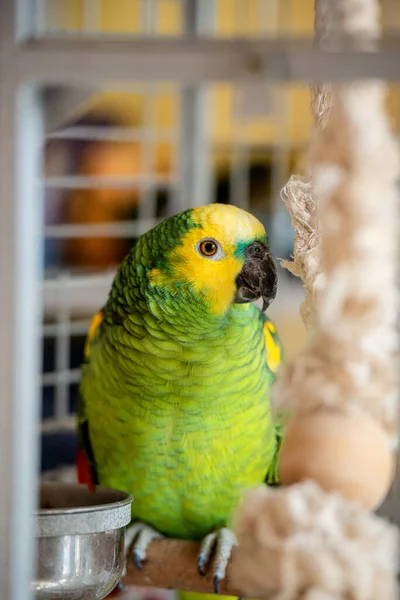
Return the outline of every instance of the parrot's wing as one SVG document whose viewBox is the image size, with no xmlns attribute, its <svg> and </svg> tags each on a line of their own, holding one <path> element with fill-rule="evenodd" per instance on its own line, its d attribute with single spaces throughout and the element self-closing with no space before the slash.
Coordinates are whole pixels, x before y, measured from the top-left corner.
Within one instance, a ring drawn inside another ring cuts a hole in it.
<svg viewBox="0 0 400 600">
<path fill-rule="evenodd" d="M 270 371 L 274 374 L 276 373 L 282 361 L 282 347 L 275 324 L 264 314 L 262 316 L 264 321 L 263 328 L 265 343 L 267 365 Z"/>
<path fill-rule="evenodd" d="M 283 349 L 278 334 L 277 330 L 273 322 L 263 313 L 262 316 L 264 323 L 263 328 L 265 343 L 267 365 L 270 371 L 275 375 L 283 359 Z M 282 441 L 282 427 L 278 424 L 275 425 L 276 447 L 274 458 L 268 470 L 266 478 L 266 483 L 269 485 L 279 485 L 278 470 L 278 461 L 279 453 Z"/>
<path fill-rule="evenodd" d="M 95 461 L 90 440 L 88 422 L 86 411 L 86 405 L 84 395 L 81 387 L 78 394 L 77 411 L 78 454 L 77 461 L 78 479 L 80 483 L 86 483 L 90 485 L 98 485 L 98 480 Z M 98 341 L 101 334 L 101 330 L 100 326 L 103 320 L 103 312 L 99 311 L 92 319 L 87 336 L 84 351 L 84 366 L 90 362 L 91 352 L 94 346 Z"/>
</svg>

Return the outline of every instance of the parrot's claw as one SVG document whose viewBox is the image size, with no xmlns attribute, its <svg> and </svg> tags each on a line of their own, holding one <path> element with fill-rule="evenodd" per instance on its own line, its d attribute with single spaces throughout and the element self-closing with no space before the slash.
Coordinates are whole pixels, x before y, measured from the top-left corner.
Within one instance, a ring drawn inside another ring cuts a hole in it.
<svg viewBox="0 0 400 600">
<path fill-rule="evenodd" d="M 145 552 L 141 552 L 140 550 L 134 549 L 132 552 L 133 556 L 133 560 L 136 567 L 140 572 L 142 569 L 142 563 L 144 559 L 145 561 Z"/>
<path fill-rule="evenodd" d="M 214 575 L 213 580 L 213 585 L 215 595 L 220 593 L 220 581 L 224 578 L 216 575 Z"/>
<path fill-rule="evenodd" d="M 135 522 L 126 530 L 125 544 L 126 554 L 131 550 L 134 563 L 138 570 L 142 570 L 142 564 L 146 559 L 146 553 L 150 542 L 156 539 L 161 539 L 165 537 L 152 527 L 141 522 Z"/>
<path fill-rule="evenodd" d="M 122 583 L 122 578 L 117 584 L 115 588 L 116 591 L 120 592 L 124 592 L 126 590 L 126 586 Z"/>
<path fill-rule="evenodd" d="M 210 561 L 212 552 L 215 546 L 215 556 L 213 566 L 213 581 L 214 593 L 219 594 L 220 586 L 220 582 L 224 579 L 227 565 L 232 552 L 232 548 L 237 545 L 237 540 L 233 532 L 227 528 L 222 528 L 207 535 L 202 541 L 197 565 L 199 574 L 205 576 L 205 567 Z"/>
</svg>

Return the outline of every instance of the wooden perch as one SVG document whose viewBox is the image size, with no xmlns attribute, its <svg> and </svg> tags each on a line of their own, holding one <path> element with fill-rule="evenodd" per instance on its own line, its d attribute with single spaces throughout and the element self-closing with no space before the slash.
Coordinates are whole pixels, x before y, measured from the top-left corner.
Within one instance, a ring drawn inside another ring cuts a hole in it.
<svg viewBox="0 0 400 600">
<path fill-rule="evenodd" d="M 146 586 L 203 593 L 213 593 L 212 562 L 210 568 L 204 577 L 199 575 L 197 571 L 197 559 L 201 545 L 196 542 L 184 541 L 172 539 L 170 540 L 154 540 L 149 546 L 147 552 L 147 558 L 143 565 L 142 571 L 138 571 L 133 562 L 128 560 L 127 573 L 123 581 L 124 585 Z M 240 596 L 239 592 L 233 588 L 230 582 L 230 576 L 232 561 L 227 566 L 226 578 L 221 582 L 221 595 Z M 234 557 L 235 549 L 233 549 L 232 556 Z"/>
</svg>

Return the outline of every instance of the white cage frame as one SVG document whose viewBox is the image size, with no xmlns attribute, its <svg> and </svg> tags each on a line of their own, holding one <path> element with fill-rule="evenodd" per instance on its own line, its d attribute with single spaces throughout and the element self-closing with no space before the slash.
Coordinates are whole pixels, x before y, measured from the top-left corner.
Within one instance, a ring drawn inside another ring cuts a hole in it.
<svg viewBox="0 0 400 600">
<path fill-rule="evenodd" d="M 28 600 L 33 569 L 34 535 L 32 513 L 35 507 L 37 456 L 39 341 L 38 333 L 41 322 L 41 283 L 40 247 L 42 236 L 40 179 L 41 173 L 41 143 L 45 129 L 40 84 L 94 86 L 113 81 L 129 84 L 135 78 L 143 81 L 174 80 L 187 88 L 187 119 L 191 119 L 200 102 L 206 101 L 197 92 L 199 82 L 268 80 L 272 82 L 315 81 L 326 79 L 333 81 L 374 77 L 393 81 L 400 80 L 400 39 L 394 35 L 384 38 L 377 53 L 368 55 L 368 60 L 353 48 L 350 40 L 336 40 L 346 43 L 346 53 L 323 54 L 314 48 L 311 40 L 278 39 L 264 40 L 226 40 L 197 38 L 193 21 L 188 23 L 188 36 L 177 39 L 158 40 L 103 36 L 83 40 L 77 36 L 35 36 L 35 3 L 30 0 L 0 0 L 0 195 L 1 201 L 0 234 L 0 479 L 0 598 L 10 600 Z M 193 170 L 187 167 L 186 177 L 193 178 Z"/>
</svg>

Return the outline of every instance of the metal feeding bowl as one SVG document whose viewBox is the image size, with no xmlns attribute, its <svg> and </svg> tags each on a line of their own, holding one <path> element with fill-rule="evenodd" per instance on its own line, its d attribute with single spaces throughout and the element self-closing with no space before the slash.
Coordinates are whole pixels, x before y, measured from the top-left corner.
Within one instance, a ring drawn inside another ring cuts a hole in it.
<svg viewBox="0 0 400 600">
<path fill-rule="evenodd" d="M 36 600 L 99 600 L 105 598 L 120 580 L 124 566 L 125 527 L 130 523 L 132 498 L 128 494 L 118 491 L 99 487 L 93 493 L 85 485 L 51 482 L 43 482 L 40 486 L 40 504 L 36 516 L 36 550 L 37 554 L 36 577 L 32 584 L 32 590 Z"/>
</svg>

